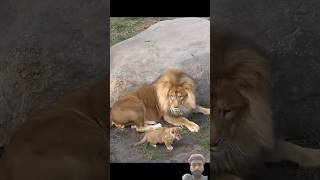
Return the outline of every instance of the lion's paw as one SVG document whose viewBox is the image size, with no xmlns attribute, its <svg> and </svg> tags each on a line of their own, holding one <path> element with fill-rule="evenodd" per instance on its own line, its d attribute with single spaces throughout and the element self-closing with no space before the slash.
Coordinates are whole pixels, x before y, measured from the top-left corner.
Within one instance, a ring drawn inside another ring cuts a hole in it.
<svg viewBox="0 0 320 180">
<path fill-rule="evenodd" d="M 210 115 L 210 108 L 204 108 L 203 114 L 206 115 Z"/>
<path fill-rule="evenodd" d="M 195 123 L 191 122 L 190 124 L 186 126 L 191 132 L 198 132 L 200 130 L 200 126 Z"/>
</svg>

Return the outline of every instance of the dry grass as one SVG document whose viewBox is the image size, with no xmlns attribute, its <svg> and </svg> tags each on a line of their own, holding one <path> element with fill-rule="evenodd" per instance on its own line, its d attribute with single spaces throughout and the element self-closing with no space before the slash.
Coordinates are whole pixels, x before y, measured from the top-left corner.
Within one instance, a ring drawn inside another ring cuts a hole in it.
<svg viewBox="0 0 320 180">
<path fill-rule="evenodd" d="M 172 17 L 113 17 L 115 18 L 110 18 L 110 44 L 111 46 L 119 42 L 127 39 L 133 36 L 146 29 L 153 24 L 154 24 L 160 21 L 165 20 L 176 19 Z"/>
</svg>

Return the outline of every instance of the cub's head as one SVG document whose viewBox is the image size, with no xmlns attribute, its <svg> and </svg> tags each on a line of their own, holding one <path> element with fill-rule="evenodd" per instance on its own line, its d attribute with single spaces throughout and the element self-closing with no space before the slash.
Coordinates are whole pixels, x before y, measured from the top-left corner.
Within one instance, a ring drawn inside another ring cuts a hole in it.
<svg viewBox="0 0 320 180">
<path fill-rule="evenodd" d="M 169 70 L 169 71 L 161 75 L 155 84 L 156 89 L 159 102 L 161 109 L 165 112 L 173 116 L 182 116 L 186 115 L 191 112 L 191 110 L 195 108 L 194 82 L 190 76 L 185 73 L 181 71 L 175 70 Z"/>
<path fill-rule="evenodd" d="M 182 128 L 180 127 L 174 127 L 169 129 L 171 130 L 169 131 L 172 138 L 178 140 L 182 139 L 181 132 Z"/>
</svg>

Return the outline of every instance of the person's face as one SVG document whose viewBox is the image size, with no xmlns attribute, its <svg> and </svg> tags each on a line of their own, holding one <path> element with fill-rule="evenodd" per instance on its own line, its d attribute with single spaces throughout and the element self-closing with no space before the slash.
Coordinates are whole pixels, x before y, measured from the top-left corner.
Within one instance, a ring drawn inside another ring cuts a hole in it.
<svg viewBox="0 0 320 180">
<path fill-rule="evenodd" d="M 196 177 L 197 177 L 201 176 L 204 170 L 203 161 L 199 160 L 194 160 L 191 162 L 190 169 L 191 173 Z"/>
</svg>

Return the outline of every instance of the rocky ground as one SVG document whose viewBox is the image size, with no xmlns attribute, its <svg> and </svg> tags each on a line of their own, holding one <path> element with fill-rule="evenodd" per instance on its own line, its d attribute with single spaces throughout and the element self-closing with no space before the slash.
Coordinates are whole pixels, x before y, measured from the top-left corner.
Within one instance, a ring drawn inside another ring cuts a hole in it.
<svg viewBox="0 0 320 180">
<path fill-rule="evenodd" d="M 210 137 L 210 125 L 208 117 L 201 114 L 193 114 L 189 119 L 193 121 L 200 126 L 200 131 L 196 133 L 190 132 L 187 128 L 183 128 L 182 135 L 183 138 L 179 141 L 175 141 L 173 144 L 174 149 L 171 151 L 167 150 L 164 145 L 159 145 L 155 148 L 152 146 L 146 143 L 139 146 L 133 146 L 132 144 L 138 141 L 143 138 L 143 133 L 139 133 L 129 127 L 124 129 L 114 128 L 111 129 L 110 137 L 111 137 L 110 143 L 110 147 L 111 157 L 110 155 L 111 162 L 119 162 L 146 163 L 150 162 L 165 163 L 171 162 L 175 163 L 188 162 L 187 160 L 192 153 L 199 153 L 203 154 L 208 162 L 210 158 L 209 148 L 210 140 L 209 135 Z M 161 120 L 161 124 L 168 127 L 171 126 L 167 123 Z"/>
</svg>

